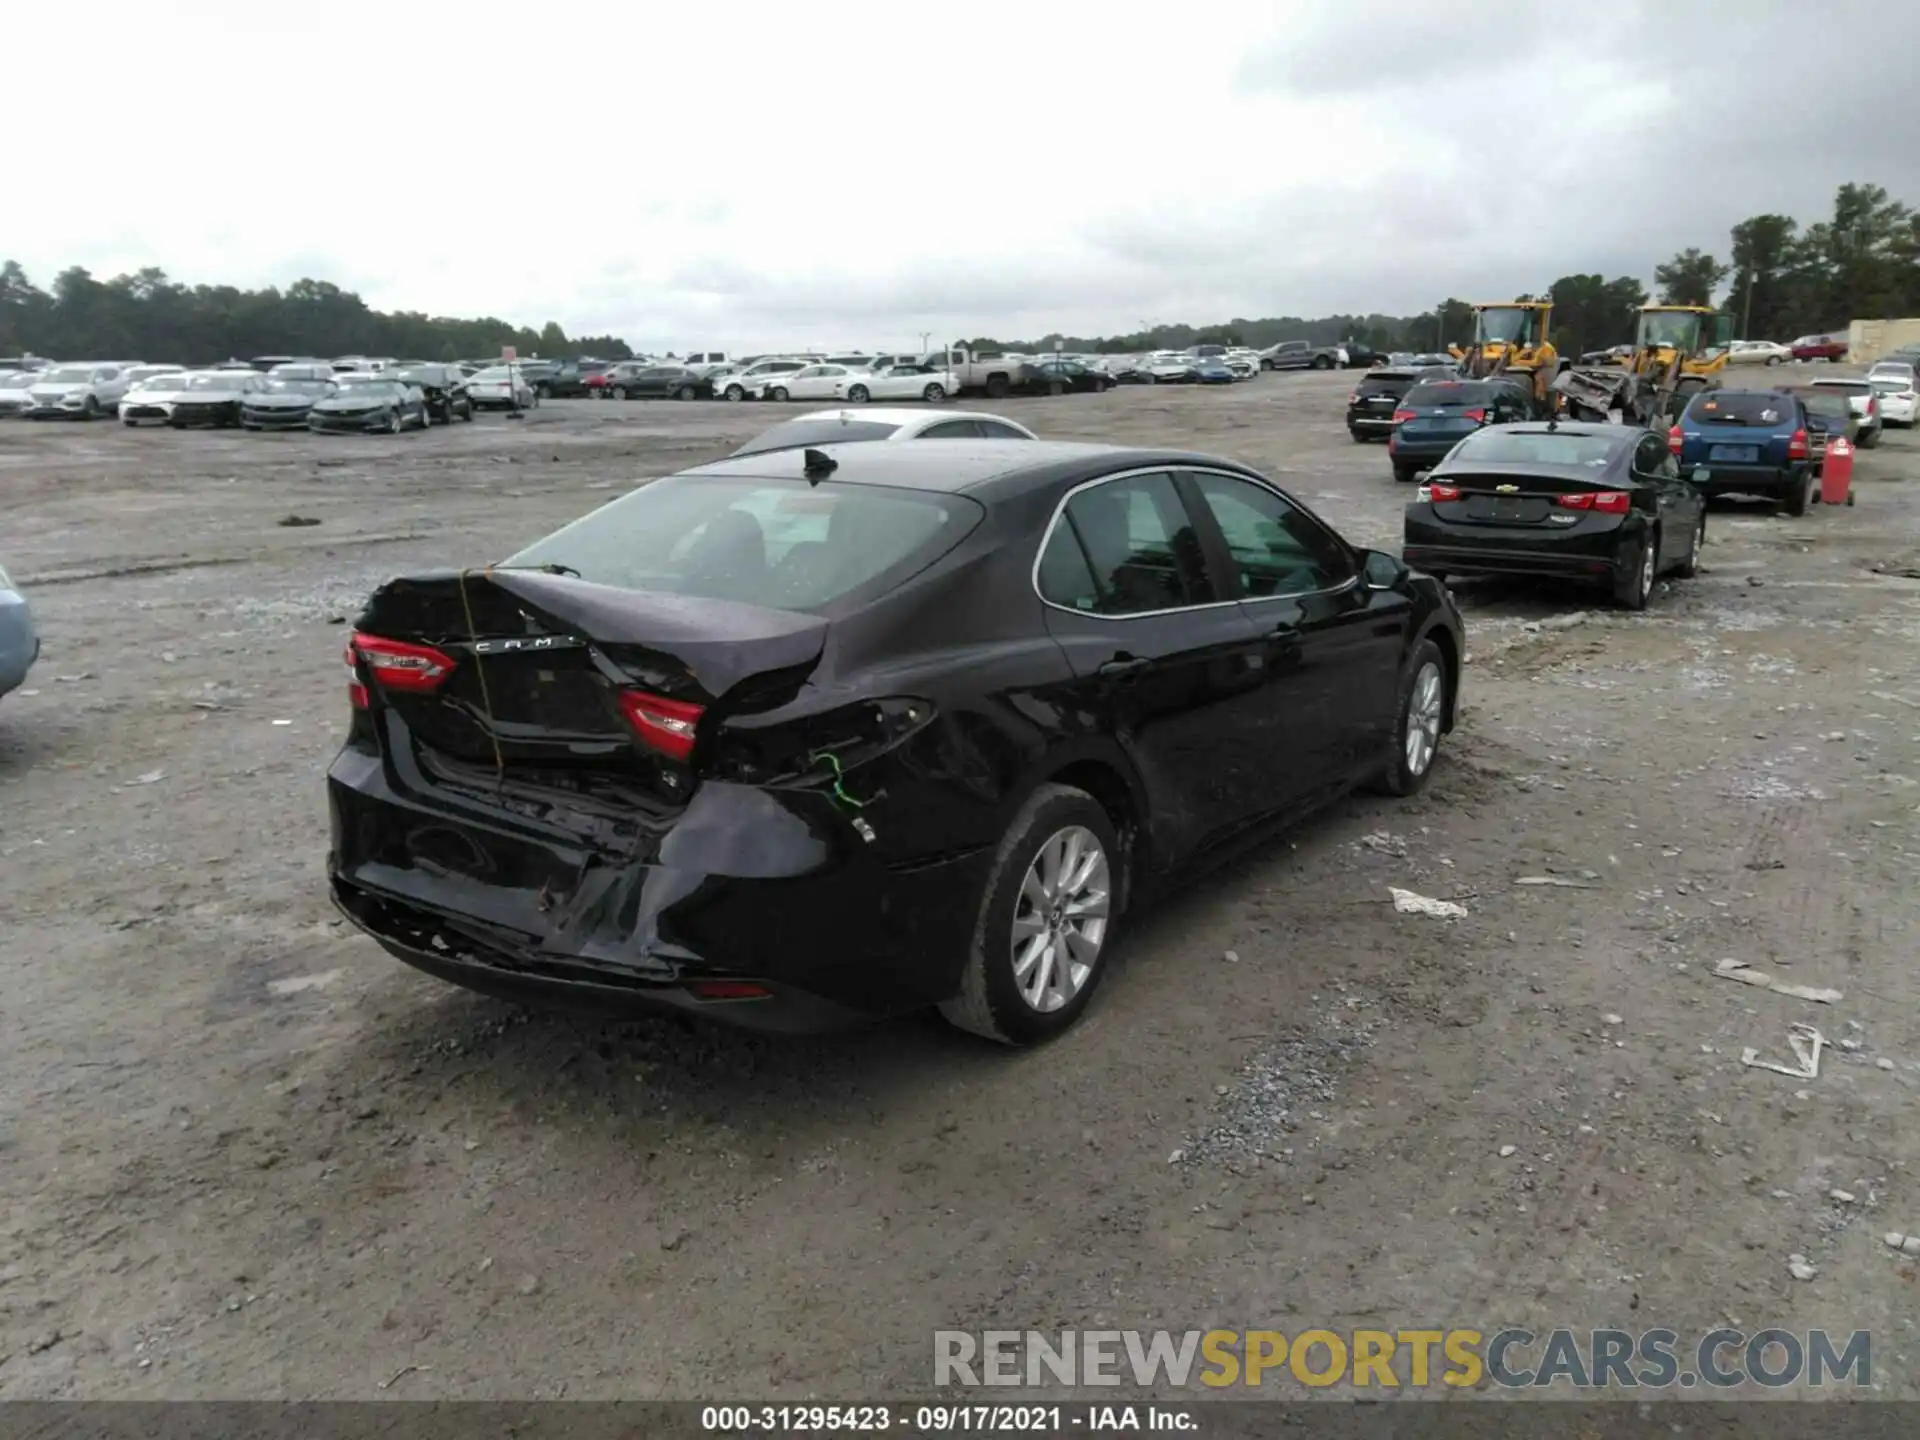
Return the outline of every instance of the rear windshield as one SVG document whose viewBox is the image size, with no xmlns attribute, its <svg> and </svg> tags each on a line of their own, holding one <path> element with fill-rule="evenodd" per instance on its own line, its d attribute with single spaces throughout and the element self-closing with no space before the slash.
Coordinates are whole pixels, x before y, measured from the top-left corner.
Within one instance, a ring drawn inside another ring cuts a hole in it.
<svg viewBox="0 0 1920 1440">
<path fill-rule="evenodd" d="M 1366 376 L 1358 385 L 1357 392 L 1361 397 L 1386 394 L 1396 396 L 1403 395 L 1415 382 L 1415 377 L 1407 372 L 1381 372 Z"/>
<path fill-rule="evenodd" d="M 1804 405 L 1811 412 L 1825 416 L 1843 418 L 1851 416 L 1851 405 L 1846 395 L 1841 393 L 1812 391 L 1802 393 L 1801 398 Z"/>
<path fill-rule="evenodd" d="M 1896 373 L 1881 373 L 1869 377 L 1869 382 L 1874 390 L 1881 394 L 1900 393 L 1913 387 L 1913 381 L 1910 375 L 1904 375 Z"/>
<path fill-rule="evenodd" d="M 1450 461 L 1450 468 L 1456 468 L 1460 462 L 1479 463 L 1506 463 L 1601 467 L 1625 443 L 1619 435 L 1597 434 L 1573 430 L 1537 431 L 1496 429 L 1480 431 L 1464 440 Z"/>
<path fill-rule="evenodd" d="M 1865 381 L 1845 380 L 1823 381 L 1813 382 L 1817 388 L 1850 395 L 1864 395 L 1870 393 L 1872 387 Z"/>
<path fill-rule="evenodd" d="M 892 571 L 904 580 L 958 542 L 982 513 L 974 502 L 944 494 L 785 480 L 682 475 L 660 479 L 574 522 L 509 559 L 507 566 L 564 565 L 592 583 L 793 610 L 820 609 Z"/>
<path fill-rule="evenodd" d="M 846 420 L 832 416 L 819 418 L 802 418 L 776 425 L 733 453 L 738 457 L 785 449 L 833 443 L 882 440 L 892 435 L 899 426 L 886 422 Z"/>
<path fill-rule="evenodd" d="M 1406 393 L 1408 406 L 1485 405 L 1496 399 L 1500 392 L 1491 385 L 1479 381 L 1421 381 Z"/>
<path fill-rule="evenodd" d="M 1687 411 L 1688 416 L 1703 423 L 1718 423 L 1757 426 L 1779 424 L 1790 416 L 1793 400 L 1777 393 L 1728 391 L 1720 390 L 1701 395 L 1690 404 Z"/>
</svg>

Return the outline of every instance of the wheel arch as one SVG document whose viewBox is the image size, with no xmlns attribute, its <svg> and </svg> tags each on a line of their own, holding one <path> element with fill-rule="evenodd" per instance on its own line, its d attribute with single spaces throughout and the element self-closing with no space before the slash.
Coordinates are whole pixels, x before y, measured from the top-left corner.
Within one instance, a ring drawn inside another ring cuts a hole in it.
<svg viewBox="0 0 1920 1440">
<path fill-rule="evenodd" d="M 1132 766 L 1119 756 L 1084 752 L 1060 758 L 1030 785 L 1021 796 L 1022 802 L 1036 785 L 1048 783 L 1065 785 L 1085 791 L 1104 809 L 1119 836 L 1124 861 L 1124 889 L 1119 902 L 1123 914 L 1139 891 L 1154 854 L 1147 800 Z"/>
</svg>

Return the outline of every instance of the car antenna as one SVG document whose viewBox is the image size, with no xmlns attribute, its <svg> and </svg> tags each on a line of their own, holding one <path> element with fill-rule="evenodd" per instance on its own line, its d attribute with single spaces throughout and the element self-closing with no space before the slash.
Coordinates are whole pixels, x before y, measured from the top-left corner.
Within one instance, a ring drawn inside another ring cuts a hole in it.
<svg viewBox="0 0 1920 1440">
<path fill-rule="evenodd" d="M 810 485 L 814 486 L 838 469 L 838 462 L 824 452 L 816 449 L 808 448 L 803 452 L 803 474 Z"/>
</svg>

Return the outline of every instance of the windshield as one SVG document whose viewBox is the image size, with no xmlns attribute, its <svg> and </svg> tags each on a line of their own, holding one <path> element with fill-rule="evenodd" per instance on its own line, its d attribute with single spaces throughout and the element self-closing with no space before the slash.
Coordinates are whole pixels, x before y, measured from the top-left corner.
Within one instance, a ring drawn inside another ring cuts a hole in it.
<svg viewBox="0 0 1920 1440">
<path fill-rule="evenodd" d="M 507 566 L 566 565 L 587 582 L 796 611 L 822 607 L 892 570 L 916 571 L 960 539 L 980 511 L 960 497 L 898 490 L 753 478 L 681 475 L 660 479 L 588 515 L 512 557 Z"/>
<path fill-rule="evenodd" d="M 1639 327 L 1639 343 L 1641 347 L 1671 347 L 1690 353 L 1698 348 L 1703 316 L 1692 312 L 1672 311 L 1642 311 Z"/>
<path fill-rule="evenodd" d="M 270 393 L 311 395 L 318 396 L 332 393 L 336 387 L 332 382 L 314 379 L 292 378 L 277 378 L 269 381 L 265 388 Z"/>
<path fill-rule="evenodd" d="M 86 367 L 59 367 L 42 373 L 38 378 L 41 382 L 51 384 L 83 384 L 90 382 L 93 371 Z"/>
<path fill-rule="evenodd" d="M 1533 311 L 1515 306 L 1483 310 L 1480 319 L 1482 343 L 1523 343 L 1530 338 Z"/>
<path fill-rule="evenodd" d="M 1686 413 L 1689 418 L 1705 423 L 1752 425 L 1775 425 L 1787 418 L 1792 407 L 1792 401 L 1782 394 L 1763 392 L 1740 392 L 1721 390 L 1705 393 L 1690 404 Z"/>
<path fill-rule="evenodd" d="M 1457 468 L 1459 462 L 1603 467 L 1614 452 L 1627 442 L 1621 435 L 1574 430 L 1537 431 L 1492 429 L 1479 432 L 1463 440 L 1451 459 L 1450 468 Z"/>
</svg>

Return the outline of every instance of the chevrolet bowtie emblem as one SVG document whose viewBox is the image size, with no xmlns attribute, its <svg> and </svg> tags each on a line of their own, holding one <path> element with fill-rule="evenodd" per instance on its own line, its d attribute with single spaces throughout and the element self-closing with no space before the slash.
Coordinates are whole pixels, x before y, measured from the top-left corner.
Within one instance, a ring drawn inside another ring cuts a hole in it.
<svg viewBox="0 0 1920 1440">
<path fill-rule="evenodd" d="M 1503 484 L 1496 487 L 1498 493 L 1507 494 L 1511 494 L 1518 493 L 1519 486 L 1508 484 Z"/>
</svg>

